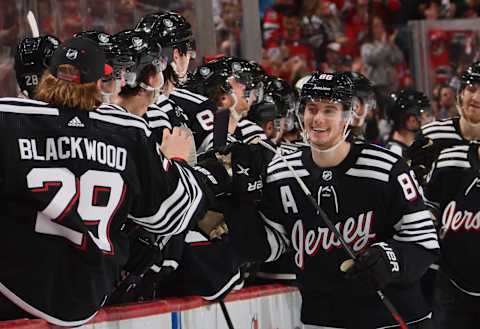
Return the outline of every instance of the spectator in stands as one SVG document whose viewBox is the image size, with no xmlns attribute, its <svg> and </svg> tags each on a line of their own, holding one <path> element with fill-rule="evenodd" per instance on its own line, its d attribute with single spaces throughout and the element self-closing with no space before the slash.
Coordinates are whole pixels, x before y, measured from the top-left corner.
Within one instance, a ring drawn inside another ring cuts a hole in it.
<svg viewBox="0 0 480 329">
<path fill-rule="evenodd" d="M 455 100 L 455 90 L 451 86 L 447 85 L 441 85 L 439 89 L 438 102 L 437 112 L 435 116 L 437 120 L 442 119 L 449 118 L 458 115 L 458 111 L 456 107 Z"/>
<path fill-rule="evenodd" d="M 379 16 L 374 16 L 370 28 L 370 34 L 368 38 L 369 41 L 361 47 L 361 53 L 364 64 L 365 74 L 369 80 L 373 82 L 383 94 L 387 94 L 389 91 L 396 90 L 398 86 L 398 81 L 397 76 L 396 65 L 403 61 L 403 54 L 395 43 L 396 32 L 389 34 L 386 27 L 383 19 Z"/>
</svg>

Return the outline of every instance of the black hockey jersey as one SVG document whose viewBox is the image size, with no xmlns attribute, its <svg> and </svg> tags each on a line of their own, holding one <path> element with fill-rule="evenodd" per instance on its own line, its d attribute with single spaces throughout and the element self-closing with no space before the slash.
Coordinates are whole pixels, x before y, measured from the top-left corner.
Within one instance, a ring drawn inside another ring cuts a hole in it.
<svg viewBox="0 0 480 329">
<path fill-rule="evenodd" d="M 459 121 L 461 117 L 452 117 L 454 118 L 445 119 L 437 121 L 432 122 L 422 126 L 421 130 L 421 134 L 425 137 L 431 139 L 435 144 L 439 145 L 442 149 L 456 145 L 468 143 L 468 141 L 461 135 Z"/>
<path fill-rule="evenodd" d="M 463 292 L 476 296 L 480 295 L 480 285 L 478 281 L 480 273 L 480 261 L 478 257 L 478 247 L 480 243 L 480 178 L 479 173 L 480 165 L 478 151 L 478 144 L 453 146 L 442 151 L 434 165 L 431 175 L 425 190 L 425 197 L 431 202 L 435 203 L 440 208 L 440 234 L 442 250 L 442 257 L 440 261 L 441 270 L 445 272 L 456 287 Z"/>
<path fill-rule="evenodd" d="M 188 126 L 192 131 L 194 135 L 195 143 L 197 149 L 200 153 L 202 143 L 204 143 L 205 138 L 213 132 L 214 115 L 217 110 L 217 107 L 214 101 L 204 96 L 185 89 L 176 88 L 169 94 L 169 98 L 183 110 L 189 121 Z"/>
<path fill-rule="evenodd" d="M 419 279 L 434 260 L 439 247 L 430 212 L 426 208 L 410 169 L 401 158 L 385 149 L 367 144 L 352 144 L 349 154 L 338 166 L 331 168 L 319 168 L 312 160 L 311 150 L 307 149 L 285 156 L 297 175 L 303 180 L 317 201 L 355 252 L 359 252 L 373 243 L 382 241 L 387 242 L 401 255 L 401 278 L 387 287 L 384 291 L 406 321 L 415 321 L 427 316 L 429 311 L 424 301 L 419 285 Z M 302 300 L 301 320 L 305 323 L 332 327 L 351 328 L 370 328 L 388 326 L 396 324 L 374 291 L 368 292 L 345 279 L 339 265 L 349 257 L 333 234 L 322 221 L 281 158 L 275 157 L 268 166 L 264 198 L 259 214 L 265 222 L 266 238 L 269 248 L 263 259 L 270 261 L 277 259 L 290 244 L 294 251 L 294 261 L 297 267 Z"/>
<path fill-rule="evenodd" d="M 144 118 L 148 123 L 153 135 L 153 139 L 158 143 L 161 144 L 163 136 L 163 129 L 167 129 L 172 130 L 173 127 L 188 126 L 188 118 L 180 107 L 164 95 L 160 95 L 156 103 L 148 107 L 146 114 L 145 112 Z"/>
<path fill-rule="evenodd" d="M 123 229 L 127 217 L 158 235 L 174 235 L 189 229 L 196 220 L 204 214 L 204 194 L 200 184 L 189 167 L 180 162 L 163 159 L 157 152 L 154 144 L 148 137 L 151 133 L 145 121 L 120 109 L 105 105 L 91 112 L 68 109 L 58 109 L 42 102 L 22 99 L 0 98 L 0 128 L 3 132 L 0 141 L 0 197 L 3 207 L 0 217 L 5 234 L 0 243 L 0 292 L 24 310 L 57 325 L 78 326 L 92 318 L 110 293 L 129 254 L 128 238 Z"/>
<path fill-rule="evenodd" d="M 406 151 L 408 147 L 409 146 L 399 141 L 391 139 L 389 139 L 385 145 L 385 148 L 398 155 L 402 157 L 406 156 L 405 155 L 405 151 Z"/>
</svg>

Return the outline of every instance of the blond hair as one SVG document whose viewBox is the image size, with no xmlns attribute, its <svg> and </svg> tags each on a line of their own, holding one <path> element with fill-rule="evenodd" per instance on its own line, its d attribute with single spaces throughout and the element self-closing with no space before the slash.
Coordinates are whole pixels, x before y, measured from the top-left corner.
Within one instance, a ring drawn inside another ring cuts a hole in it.
<svg viewBox="0 0 480 329">
<path fill-rule="evenodd" d="M 36 89 L 35 99 L 42 101 L 61 107 L 84 110 L 88 111 L 92 110 L 101 104 L 101 93 L 97 86 L 96 82 L 83 84 L 75 83 L 55 78 L 47 69 L 42 76 L 39 84 Z M 64 75 L 75 75 L 80 73 L 74 66 L 67 64 L 63 64 L 58 67 L 57 72 Z"/>
</svg>

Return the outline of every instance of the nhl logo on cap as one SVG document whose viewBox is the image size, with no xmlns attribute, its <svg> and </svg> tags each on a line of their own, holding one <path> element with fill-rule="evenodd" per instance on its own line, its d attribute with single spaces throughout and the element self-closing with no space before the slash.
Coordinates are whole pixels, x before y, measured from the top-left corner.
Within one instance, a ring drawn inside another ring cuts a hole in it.
<svg viewBox="0 0 480 329">
<path fill-rule="evenodd" d="M 199 71 L 200 75 L 203 75 L 201 76 L 205 77 L 210 74 L 210 69 L 207 67 L 201 67 Z"/>
<path fill-rule="evenodd" d="M 78 55 L 78 50 L 71 48 L 70 47 L 67 51 L 65 56 L 70 60 L 72 60 L 72 61 L 76 59 Z"/>
<path fill-rule="evenodd" d="M 235 63 L 232 63 L 232 70 L 235 71 L 240 71 L 241 69 L 241 64 L 237 62 L 233 62 Z"/>
<path fill-rule="evenodd" d="M 132 39 L 132 43 L 135 48 L 140 48 L 143 44 L 143 40 L 141 38 L 137 37 L 133 37 Z"/>
<path fill-rule="evenodd" d="M 169 19 L 164 19 L 163 22 L 164 25 L 168 28 L 172 27 L 173 26 L 173 22 Z"/>
<path fill-rule="evenodd" d="M 328 170 L 327 170 L 322 173 L 322 179 L 326 181 L 330 181 L 332 179 L 333 175 L 332 171 Z"/>
<path fill-rule="evenodd" d="M 103 33 L 100 33 L 98 36 L 99 41 L 103 43 L 108 43 L 109 41 L 109 36 Z"/>
</svg>

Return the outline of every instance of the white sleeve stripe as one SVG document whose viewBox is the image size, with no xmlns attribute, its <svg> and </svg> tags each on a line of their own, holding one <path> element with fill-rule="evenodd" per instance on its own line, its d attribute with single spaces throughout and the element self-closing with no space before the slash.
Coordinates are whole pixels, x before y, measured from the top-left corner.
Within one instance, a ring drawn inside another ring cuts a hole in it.
<svg viewBox="0 0 480 329">
<path fill-rule="evenodd" d="M 273 182 L 274 181 L 281 180 L 287 178 L 292 178 L 295 176 L 288 170 L 285 171 L 270 175 L 268 175 L 266 179 L 267 183 Z M 308 176 L 310 175 L 308 171 L 304 169 L 300 170 L 295 170 L 295 173 L 300 177 Z"/>
<path fill-rule="evenodd" d="M 250 125 L 240 129 L 243 135 L 247 135 L 253 133 L 258 133 L 258 132 L 262 133 L 264 132 L 262 128 L 258 126 L 254 125 Z"/>
<path fill-rule="evenodd" d="M 262 219 L 270 226 L 274 229 L 281 233 L 282 235 L 287 236 L 287 232 L 284 226 L 267 218 L 260 210 L 259 213 Z"/>
<path fill-rule="evenodd" d="M 185 94 L 174 91 L 173 92 L 172 90 L 171 95 L 188 100 L 194 103 L 199 104 L 203 103 L 203 101 L 198 99 L 199 98 L 194 97 L 190 95 Z"/>
<path fill-rule="evenodd" d="M 30 114 L 47 115 L 51 115 L 58 116 L 60 111 L 56 108 L 39 107 L 27 106 L 22 106 L 6 104 L 0 104 L 0 112 L 12 113 L 17 114 Z"/>
<path fill-rule="evenodd" d="M 279 169 L 286 168 L 287 168 L 287 166 L 283 161 L 281 162 L 276 163 L 273 165 L 268 166 L 267 171 L 267 173 L 271 173 Z M 302 161 L 300 160 L 289 160 L 291 161 L 286 161 L 293 167 L 298 166 L 302 166 Z"/>
<path fill-rule="evenodd" d="M 434 121 L 424 125 L 422 128 L 423 129 L 434 126 L 441 125 L 439 126 L 448 125 L 453 125 L 453 121 L 452 119 L 448 119 L 444 121 Z"/>
<path fill-rule="evenodd" d="M 167 128 L 172 129 L 172 127 L 169 121 L 165 120 L 156 120 L 154 121 L 150 121 L 149 126 L 152 128 L 166 127 Z"/>
<path fill-rule="evenodd" d="M 147 125 L 145 121 L 142 122 L 137 120 L 125 119 L 109 115 L 106 115 L 94 112 L 89 112 L 89 116 L 91 119 L 95 119 L 101 121 L 118 125 L 125 126 L 134 127 L 138 128 L 143 129 L 147 137 L 151 136 L 151 132 L 147 127 Z"/>
<path fill-rule="evenodd" d="M 443 153 L 443 151 L 438 158 L 438 159 L 453 158 L 460 158 L 467 159 L 468 157 L 468 153 L 466 152 L 447 152 Z"/>
<path fill-rule="evenodd" d="M 402 224 L 412 223 L 415 222 L 427 219 L 431 219 L 432 217 L 431 212 L 428 210 L 423 210 L 421 211 L 420 211 L 404 215 L 400 220 L 399 222 Z"/>
<path fill-rule="evenodd" d="M 207 151 L 208 149 L 209 151 L 209 146 L 212 142 L 213 144 L 213 131 L 206 136 L 199 147 L 197 151 L 197 153 L 202 153 Z"/>
<path fill-rule="evenodd" d="M 384 162 L 385 161 L 371 159 L 367 158 L 359 157 L 359 158 L 356 163 L 358 165 L 363 165 L 376 167 L 390 171 L 393 166 L 392 164 Z"/>
<path fill-rule="evenodd" d="M 416 229 L 428 226 L 432 226 L 432 224 L 431 219 L 425 219 L 425 220 L 408 224 L 405 224 L 401 223 L 401 226 L 400 230 Z"/>
<path fill-rule="evenodd" d="M 188 196 L 185 192 L 181 197 L 181 199 L 177 199 L 175 203 L 173 208 L 169 208 L 165 210 L 165 215 L 160 217 L 156 217 L 151 220 L 140 219 L 136 218 L 131 218 L 136 222 L 146 227 L 153 229 L 157 228 L 158 229 L 165 227 L 163 226 L 168 226 L 167 229 L 171 226 L 168 225 L 172 216 L 172 215 L 180 210 L 180 213 L 186 211 L 186 208 L 182 208 L 188 203 Z"/>
<path fill-rule="evenodd" d="M 167 114 L 165 112 L 158 110 L 150 110 L 146 112 L 146 114 L 149 119 L 152 118 L 163 117 L 161 118 L 167 119 L 169 118 Z"/>
<path fill-rule="evenodd" d="M 412 236 L 403 236 L 395 234 L 393 238 L 399 241 L 412 242 L 422 240 L 437 240 L 437 234 L 435 233 L 426 233 L 428 234 L 424 234 Z"/>
<path fill-rule="evenodd" d="M 436 233 L 436 230 L 435 230 L 432 225 L 431 228 L 427 229 L 420 230 L 420 229 L 413 230 L 409 230 L 403 229 L 399 232 L 396 234 L 403 235 L 419 235 L 429 233 Z"/>
<path fill-rule="evenodd" d="M 185 189 L 182 183 L 178 182 L 177 186 L 173 193 L 166 199 L 162 203 L 156 213 L 150 216 L 146 217 L 138 217 L 130 216 L 133 220 L 146 223 L 153 223 L 157 222 L 164 217 L 168 210 L 177 202 L 182 198 L 185 193 Z"/>
<path fill-rule="evenodd" d="M 286 160 L 291 160 L 296 158 L 300 158 L 302 153 L 300 152 L 296 152 L 291 154 L 283 156 Z M 271 162 L 270 161 L 270 165 L 272 165 L 276 163 L 281 162 L 283 163 L 282 157 L 275 155 Z"/>
<path fill-rule="evenodd" d="M 347 175 L 366 178 L 370 178 L 378 180 L 385 182 L 389 182 L 389 175 L 384 173 L 381 173 L 377 171 L 373 170 L 350 168 L 346 173 Z"/>
<path fill-rule="evenodd" d="M 4 102 L 15 102 L 28 104 L 39 105 L 49 105 L 48 103 L 27 98 L 13 97 L 4 97 L 0 98 L 0 104 L 2 104 Z"/>
<path fill-rule="evenodd" d="M 435 239 L 430 239 L 423 241 L 416 241 L 419 239 L 410 238 L 406 238 L 400 237 L 395 235 L 393 238 L 397 241 L 404 242 L 415 242 L 415 244 L 418 244 L 422 246 L 427 249 L 439 249 L 440 247 L 437 240 Z"/>
<path fill-rule="evenodd" d="M 445 125 L 443 126 L 435 126 L 425 127 L 427 128 L 423 129 L 423 133 L 426 134 L 433 132 L 455 132 L 455 127 L 451 125 Z"/>
<path fill-rule="evenodd" d="M 95 110 L 95 112 L 100 112 L 100 113 L 114 116 L 118 115 L 122 117 L 127 117 L 127 118 L 132 120 L 141 122 L 146 124 L 146 121 L 141 117 L 119 109 L 109 109 L 105 110 L 100 107 Z"/>
<path fill-rule="evenodd" d="M 470 163 L 468 161 L 452 160 L 439 160 L 437 164 L 437 168 L 452 167 L 468 168 L 470 167 Z"/>
<path fill-rule="evenodd" d="M 462 139 L 458 134 L 454 133 L 434 133 L 426 135 L 426 136 L 432 139 L 451 139 L 462 140 Z"/>
<path fill-rule="evenodd" d="M 177 88 L 173 90 L 172 93 L 175 92 L 181 93 L 183 94 L 187 94 L 193 97 L 195 97 L 200 100 L 202 100 L 202 102 L 208 100 L 208 98 L 200 94 L 194 93 L 187 89 L 179 88 Z"/>
<path fill-rule="evenodd" d="M 366 155 L 370 155 L 382 158 L 392 163 L 398 162 L 397 161 L 398 159 L 393 156 L 381 151 L 368 149 L 363 149 L 361 152 L 361 153 Z"/>
<path fill-rule="evenodd" d="M 170 224 L 166 228 L 160 229 L 148 228 L 147 226 L 145 229 L 152 232 L 160 234 L 169 234 L 173 235 L 178 234 L 185 230 L 198 207 L 201 200 L 203 196 L 203 193 L 197 183 L 193 175 L 189 171 L 185 170 L 179 165 L 176 164 L 179 169 L 180 174 L 182 182 L 188 186 L 191 186 L 193 191 L 187 191 L 186 197 L 187 199 L 187 204 L 182 210 Z M 174 225 L 176 225 L 174 229 L 170 230 Z M 185 177 L 185 174 L 189 176 L 190 177 Z"/>
</svg>

